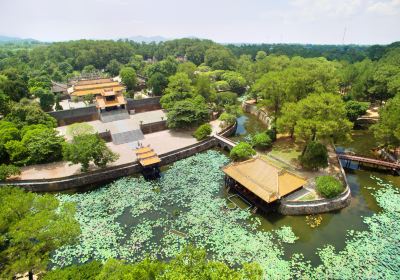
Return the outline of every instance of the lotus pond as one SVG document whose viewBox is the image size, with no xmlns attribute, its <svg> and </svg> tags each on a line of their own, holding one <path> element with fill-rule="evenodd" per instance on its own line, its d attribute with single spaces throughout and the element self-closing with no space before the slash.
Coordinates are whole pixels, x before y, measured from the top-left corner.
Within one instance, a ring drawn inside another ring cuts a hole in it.
<svg viewBox="0 0 400 280">
<path fill-rule="evenodd" d="M 394 177 L 386 174 L 366 171 L 349 171 L 348 178 L 353 194 L 353 200 L 349 207 L 338 212 L 326 214 L 316 217 L 286 217 L 279 215 L 253 215 L 246 211 L 231 206 L 223 186 L 223 176 L 220 167 L 228 163 L 228 158 L 220 152 L 212 150 L 175 163 L 163 172 L 162 178 L 158 181 L 148 182 L 140 177 L 124 178 L 90 192 L 58 195 L 61 202 L 73 201 L 77 203 L 77 218 L 81 225 L 82 233 L 77 245 L 64 247 L 55 252 L 52 257 L 54 266 L 64 266 L 74 263 L 81 263 L 94 259 L 105 260 L 109 258 L 120 258 L 130 261 L 140 260 L 148 256 L 167 259 L 180 252 L 187 243 L 206 248 L 210 258 L 222 261 L 234 266 L 247 262 L 258 262 L 269 277 L 276 279 L 284 279 L 295 273 L 307 274 L 311 279 L 338 273 L 331 268 L 342 267 L 340 277 L 347 274 L 352 279 L 355 269 L 364 275 L 384 275 L 388 277 L 396 277 L 400 268 L 399 246 L 400 240 L 398 233 L 400 229 L 400 194 L 396 191 L 400 184 L 399 177 Z M 342 147 L 351 146 L 351 143 L 342 143 Z M 312 225 L 318 219 L 319 225 Z"/>
</svg>

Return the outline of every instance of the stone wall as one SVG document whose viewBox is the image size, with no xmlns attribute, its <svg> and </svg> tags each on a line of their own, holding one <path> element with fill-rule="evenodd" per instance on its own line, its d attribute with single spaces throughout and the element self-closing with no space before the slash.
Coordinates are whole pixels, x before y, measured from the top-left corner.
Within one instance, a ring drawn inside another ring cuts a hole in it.
<svg viewBox="0 0 400 280">
<path fill-rule="evenodd" d="M 97 120 L 99 119 L 99 115 L 97 109 L 95 105 L 91 105 L 91 106 L 80 108 L 65 110 L 50 112 L 48 112 L 49 115 L 53 117 L 57 120 L 58 126 L 62 126 L 72 124 L 72 123 L 90 121 Z"/>
<path fill-rule="evenodd" d="M 162 159 L 161 165 L 166 165 L 174 162 L 194 155 L 197 153 L 205 151 L 216 146 L 216 142 L 215 138 L 211 137 L 207 138 L 207 139 L 200 142 L 187 147 L 183 148 L 170 152 L 160 155 L 161 161 Z"/>
<path fill-rule="evenodd" d="M 0 186 L 8 185 L 19 186 L 31 191 L 38 192 L 56 192 L 70 190 L 78 190 L 82 187 L 85 187 L 89 185 L 108 182 L 121 177 L 132 175 L 141 171 L 141 167 L 138 163 L 134 162 L 122 165 L 100 169 L 80 174 L 73 175 L 65 177 L 52 179 L 24 180 L 1 182 Z"/>
<path fill-rule="evenodd" d="M 126 106 L 127 110 L 135 110 L 135 114 L 136 113 L 161 109 L 160 101 L 160 97 L 151 97 L 153 98 L 148 98 L 140 99 L 136 100 L 128 98 L 127 100 L 127 104 Z"/>
<path fill-rule="evenodd" d="M 351 201 L 351 192 L 344 169 L 339 159 L 338 158 L 340 168 L 345 184 L 345 190 L 340 194 L 336 197 L 331 199 L 324 199 L 309 201 L 288 201 L 284 199 L 281 202 L 278 208 L 278 212 L 284 215 L 303 215 L 316 214 L 339 210 L 346 207 L 350 205 Z"/>
<path fill-rule="evenodd" d="M 236 123 L 226 128 L 218 134 L 221 136 L 226 137 L 228 137 L 234 135 L 236 131 L 237 127 L 237 122 L 234 122 Z"/>
<path fill-rule="evenodd" d="M 143 134 L 147 134 L 164 130 L 168 129 L 167 128 L 167 124 L 166 120 L 162 120 L 164 121 L 154 122 L 155 123 L 142 124 L 141 123 L 140 128 L 143 133 Z"/>
<path fill-rule="evenodd" d="M 83 190 L 92 185 L 104 184 L 122 177 L 129 176 L 141 172 L 142 168 L 141 165 L 136 162 L 124 164 L 123 165 L 107 167 L 105 168 L 60 178 L 50 179 L 24 180 L 17 180 L 0 182 L 0 186 L 10 185 L 19 186 L 31 191 L 38 192 L 55 192 L 76 190 Z M 216 146 L 217 142 L 214 137 L 210 137 L 202 141 L 186 147 L 173 151 L 159 155 L 161 161 L 161 165 L 166 165 L 191 156 L 197 153 L 207 150 Z M 236 130 L 236 124 L 226 129 L 221 133 L 228 135 Z"/>
<path fill-rule="evenodd" d="M 282 200 L 278 208 L 278 212 L 284 215 L 303 215 L 316 214 L 339 210 L 346 207 L 350 204 L 351 200 L 351 195 L 350 188 L 346 187 L 345 191 L 337 197 L 330 199 L 324 199 L 309 201 L 288 201 Z"/>
<path fill-rule="evenodd" d="M 38 192 L 57 192 L 69 190 L 80 190 L 85 188 L 90 185 L 103 184 L 107 182 L 110 182 L 119 178 L 132 175 L 141 172 L 142 168 L 141 165 L 136 162 L 116 166 L 108 167 L 80 174 L 73 175 L 65 177 L 52 179 L 24 180 L 16 180 L 4 182 L 0 182 L 0 186 L 10 185 L 19 186 L 31 191 Z M 161 160 L 161 165 L 166 165 L 191 156 L 197 153 L 202 152 L 215 146 L 215 139 L 211 137 L 203 141 L 184 148 L 160 155 L 159 156 Z"/>
</svg>

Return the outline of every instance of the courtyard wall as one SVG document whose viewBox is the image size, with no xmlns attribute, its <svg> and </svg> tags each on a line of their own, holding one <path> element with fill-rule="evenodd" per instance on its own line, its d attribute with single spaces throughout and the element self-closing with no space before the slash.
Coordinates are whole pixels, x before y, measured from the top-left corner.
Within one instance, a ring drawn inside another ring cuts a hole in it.
<svg viewBox="0 0 400 280">
<path fill-rule="evenodd" d="M 87 172 L 64 177 L 60 178 L 48 179 L 22 180 L 13 180 L 0 182 L 0 186 L 10 185 L 19 186 L 31 191 L 38 192 L 55 192 L 81 190 L 92 185 L 97 185 L 112 181 L 119 178 L 136 174 L 142 171 L 142 167 L 138 162 L 134 162 L 116 166 L 112 166 Z M 183 148 L 172 151 L 159 155 L 161 161 L 161 165 L 167 165 L 179 160 L 186 158 L 214 147 L 217 145 L 217 140 L 213 137 L 209 137 L 202 141 Z M 236 130 L 236 124 L 227 128 L 220 135 L 229 136 Z"/>
<path fill-rule="evenodd" d="M 99 119 L 99 114 L 95 105 L 91 105 L 87 107 L 85 107 L 72 109 L 49 112 L 48 113 L 49 115 L 53 117 L 57 120 L 58 126 L 70 125 L 71 124 L 79 122 L 85 122 L 97 120 Z"/>
</svg>

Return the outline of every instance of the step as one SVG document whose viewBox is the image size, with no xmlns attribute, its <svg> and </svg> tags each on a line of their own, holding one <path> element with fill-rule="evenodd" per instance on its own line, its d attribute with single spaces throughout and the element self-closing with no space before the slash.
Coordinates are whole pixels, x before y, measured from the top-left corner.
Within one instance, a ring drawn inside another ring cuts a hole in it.
<svg viewBox="0 0 400 280">
<path fill-rule="evenodd" d="M 134 130 L 116 133 L 115 134 L 111 134 L 112 140 L 112 142 L 116 145 L 124 144 L 127 143 L 136 142 L 144 139 L 144 136 L 141 130 L 139 129 L 135 130 Z"/>
<path fill-rule="evenodd" d="M 119 109 L 121 110 L 117 110 L 102 112 L 100 114 L 100 118 L 102 122 L 111 122 L 125 119 L 129 119 L 130 117 L 127 111 L 123 109 Z"/>
</svg>

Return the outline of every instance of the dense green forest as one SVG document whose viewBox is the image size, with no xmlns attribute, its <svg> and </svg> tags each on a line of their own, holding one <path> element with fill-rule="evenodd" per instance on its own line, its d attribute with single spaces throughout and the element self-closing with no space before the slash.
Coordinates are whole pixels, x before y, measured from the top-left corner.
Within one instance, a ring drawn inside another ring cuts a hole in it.
<svg viewBox="0 0 400 280">
<path fill-rule="evenodd" d="M 163 108 L 168 110 L 168 124 L 170 128 L 181 128 L 197 126 L 207 121 L 210 110 L 221 113 L 221 120 L 228 124 L 233 122 L 238 113 L 237 106 L 237 97 L 254 98 L 267 109 L 279 132 L 288 133 L 299 141 L 314 141 L 318 138 L 332 137 L 336 139 L 347 136 L 358 116 L 365 112 L 370 103 L 382 104 L 400 91 L 400 46 L 398 42 L 385 46 L 268 45 L 220 45 L 209 40 L 191 39 L 180 39 L 148 44 L 129 41 L 99 41 L 85 40 L 51 43 L 27 42 L 0 45 L 0 113 L 3 119 L 0 124 L 0 152 L 3 178 L 16 173 L 16 169 L 5 165 L 10 164 L 19 166 L 62 160 L 64 140 L 54 133 L 55 121 L 42 111 L 60 110 L 59 97 L 50 92 L 52 81 L 65 83 L 75 76 L 94 72 L 110 76 L 120 75 L 128 88 L 127 97 L 134 97 L 138 76 L 147 79 L 147 88 L 154 95 L 162 95 L 161 102 Z M 381 145 L 398 146 L 398 114 L 386 113 L 380 124 L 372 128 Z M 393 105 L 397 99 L 389 103 L 384 112 L 397 109 Z M 320 104 L 310 110 L 309 104 Z M 43 140 L 41 135 L 49 135 Z"/>
<path fill-rule="evenodd" d="M 56 121 L 44 112 L 61 109 L 58 96 L 50 92 L 52 81 L 64 83 L 78 75 L 92 73 L 109 76 L 120 75 L 128 90 L 127 97 L 134 97 L 138 76 L 146 80 L 147 89 L 153 95 L 161 96 L 161 106 L 168 111 L 168 125 L 170 129 L 200 127 L 196 134 L 200 138 L 205 137 L 211 129 L 204 125 L 209 119 L 210 111 L 219 113 L 221 121 L 227 124 L 234 122 L 239 113 L 238 98 L 258 100 L 258 106 L 265 107 L 273 120 L 273 131 L 254 137 L 254 145 L 268 147 L 276 132 L 285 133 L 306 144 L 310 149 L 326 138 L 336 140 L 348 137 L 358 117 L 363 114 L 372 103 L 380 106 L 380 121 L 371 128 L 379 144 L 385 147 L 399 147 L 400 140 L 400 42 L 384 46 L 336 46 L 271 44 L 253 45 L 220 45 L 209 40 L 191 39 L 179 39 L 164 42 L 147 44 L 128 41 L 99 41 L 85 40 L 51 43 L 29 42 L 0 45 L 0 180 L 19 174 L 21 166 L 65 160 L 82 164 L 82 170 L 86 171 L 89 160 L 95 160 L 101 168 L 117 157 L 107 150 L 104 142 L 96 135 L 79 135 L 70 144 L 55 131 Z M 59 206 L 51 197 L 28 196 L 28 204 L 20 200 L 18 190 L 3 190 L 3 197 L 10 196 L 23 211 L 21 215 L 5 216 L 0 225 L 1 269 L 11 274 L 32 268 L 44 270 L 48 262 L 48 256 L 53 249 L 73 241 L 79 231 L 73 221 L 69 220 L 74 211 L 70 208 L 61 213 L 54 210 Z M 120 262 L 112 260 L 103 265 L 92 263 L 88 265 L 100 275 L 98 279 L 108 279 L 109 273 L 117 268 L 119 272 L 150 278 L 157 274 L 165 275 L 164 279 L 177 279 L 175 274 L 190 277 L 194 273 L 200 273 L 204 279 L 220 279 L 226 276 L 230 279 L 258 279 L 260 272 L 257 266 L 245 265 L 243 269 L 233 270 L 221 263 L 205 261 L 204 252 L 185 252 L 169 263 L 147 262 L 127 266 Z M 37 247 L 28 248 L 27 236 L 35 231 L 29 226 L 38 219 L 41 223 L 36 226 L 48 229 L 46 219 L 52 222 L 51 231 L 44 231 L 51 236 L 57 231 L 59 217 L 69 221 L 74 234 L 63 236 L 64 232 L 49 245 L 45 242 L 48 235 L 41 236 Z M 68 270 L 56 271 L 49 274 L 47 279 L 57 279 L 60 274 L 71 275 L 87 267 L 73 267 Z M 35 248 L 36 255 L 27 255 L 15 265 L 15 250 L 30 252 Z M 12 213 L 14 205 L 2 203 L 3 208 Z M 17 230 L 21 224 L 32 230 L 22 233 Z M 196 272 L 189 271 L 186 262 L 193 262 Z M 88 150 L 96 150 L 99 154 L 84 154 Z M 86 158 L 76 158 L 77 153 Z M 6 240 L 16 240 L 14 245 Z M 239 150 L 236 157 L 243 156 Z M 311 268 L 303 267 L 310 273 Z M 40 254 L 46 254 L 42 260 Z"/>
</svg>

